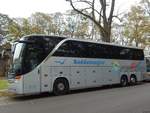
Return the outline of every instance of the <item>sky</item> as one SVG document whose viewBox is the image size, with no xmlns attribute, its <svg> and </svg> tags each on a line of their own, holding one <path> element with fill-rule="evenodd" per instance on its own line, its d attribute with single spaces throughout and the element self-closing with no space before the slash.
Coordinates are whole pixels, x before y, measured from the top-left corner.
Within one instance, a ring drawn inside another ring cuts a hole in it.
<svg viewBox="0 0 150 113">
<path fill-rule="evenodd" d="M 0 0 L 0 13 L 5 14 L 6 14 L 10 17 L 30 17 L 31 15 L 32 14 L 36 12 L 41 12 L 50 14 L 51 13 L 60 12 L 64 13 L 67 10 L 72 9 L 68 1 L 67 3 L 66 0 Z M 122 12 L 127 11 L 129 10 L 131 6 L 136 4 L 141 0 L 116 0 L 116 10 L 118 10 Z"/>
</svg>

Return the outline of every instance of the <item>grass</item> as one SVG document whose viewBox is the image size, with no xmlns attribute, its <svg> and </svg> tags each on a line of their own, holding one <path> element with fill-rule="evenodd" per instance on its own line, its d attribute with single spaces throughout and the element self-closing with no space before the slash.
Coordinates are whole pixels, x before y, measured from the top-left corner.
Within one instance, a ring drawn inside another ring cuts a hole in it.
<svg viewBox="0 0 150 113">
<path fill-rule="evenodd" d="M 3 90 L 8 88 L 8 84 L 7 80 L 0 80 L 0 90 Z"/>
<path fill-rule="evenodd" d="M 8 89 L 8 82 L 4 77 L 0 77 L 0 98 L 7 97 L 15 96 L 13 94 L 9 93 L 7 89 Z"/>
<path fill-rule="evenodd" d="M 8 90 L 4 90 L 8 88 L 8 84 L 7 80 L 0 79 L 0 97 L 5 97 L 12 96 L 12 94 L 8 92 L 6 91 Z"/>
</svg>

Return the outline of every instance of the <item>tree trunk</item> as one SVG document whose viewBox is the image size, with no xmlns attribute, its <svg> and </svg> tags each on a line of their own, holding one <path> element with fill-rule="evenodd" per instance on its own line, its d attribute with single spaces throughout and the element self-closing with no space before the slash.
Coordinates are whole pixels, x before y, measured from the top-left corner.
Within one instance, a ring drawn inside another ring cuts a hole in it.
<svg viewBox="0 0 150 113">
<path fill-rule="evenodd" d="M 102 34 L 102 40 L 105 42 L 111 42 L 110 36 L 111 36 L 110 32 L 105 32 L 107 33 Z"/>
<path fill-rule="evenodd" d="M 103 0 L 99 0 L 100 7 L 101 7 L 99 12 L 99 7 L 97 10 L 95 6 L 97 2 L 94 0 L 93 1 L 92 3 L 90 0 L 77 0 L 76 2 L 73 0 L 66 0 L 71 2 L 70 3 L 70 4 L 75 11 L 80 14 L 86 17 L 92 21 L 96 26 L 98 26 L 99 31 L 102 37 L 102 41 L 106 42 L 110 42 L 111 41 L 110 36 L 111 38 L 111 32 L 112 18 L 114 17 L 113 15 L 115 4 L 115 0 L 111 0 L 110 5 L 110 11 L 108 11 L 107 6 L 108 6 L 107 2 L 109 1 Z M 88 12 L 89 8 L 89 7 L 87 7 L 83 9 L 82 10 L 77 8 L 75 4 L 78 3 L 82 3 L 80 2 L 87 4 L 85 5 L 90 5 L 90 10 L 91 8 L 92 14 L 85 13 Z M 95 12 L 97 14 L 99 14 L 99 17 L 98 22 L 95 16 Z"/>
<path fill-rule="evenodd" d="M 102 37 L 102 41 L 107 42 L 111 42 L 111 27 L 108 27 L 106 26 L 104 27 L 105 31 L 100 31 Z"/>
<path fill-rule="evenodd" d="M 139 45 L 138 41 L 137 43 L 136 41 L 136 47 L 140 46 Z"/>
</svg>

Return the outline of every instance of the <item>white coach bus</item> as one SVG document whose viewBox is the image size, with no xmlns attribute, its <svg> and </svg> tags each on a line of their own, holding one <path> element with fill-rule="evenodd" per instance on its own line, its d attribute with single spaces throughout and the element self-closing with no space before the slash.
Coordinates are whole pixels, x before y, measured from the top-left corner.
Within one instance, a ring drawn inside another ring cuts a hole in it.
<svg viewBox="0 0 150 113">
<path fill-rule="evenodd" d="M 70 90 L 80 89 L 94 87 L 102 86 L 103 85 L 120 84 L 123 86 L 130 84 L 136 84 L 137 81 L 143 81 L 143 75 L 145 72 L 145 64 L 143 51 L 142 49 L 129 47 L 121 46 L 105 43 L 101 43 L 90 41 L 60 37 L 55 36 L 35 35 L 31 35 L 22 38 L 17 42 L 14 53 L 13 58 L 13 62 L 9 73 L 8 74 L 8 80 L 10 84 L 9 91 L 18 94 L 29 94 L 47 92 L 52 92 L 56 95 L 66 94 Z"/>
<path fill-rule="evenodd" d="M 146 81 L 150 81 L 150 54 L 149 56 L 145 56 L 146 62 L 146 72 L 144 76 L 144 80 Z"/>
</svg>

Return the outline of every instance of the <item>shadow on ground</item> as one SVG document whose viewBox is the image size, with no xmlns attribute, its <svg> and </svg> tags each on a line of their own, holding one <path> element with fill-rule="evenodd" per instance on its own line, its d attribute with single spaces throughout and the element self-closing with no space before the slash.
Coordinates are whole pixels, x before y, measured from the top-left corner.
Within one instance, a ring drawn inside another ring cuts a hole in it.
<svg viewBox="0 0 150 113">
<path fill-rule="evenodd" d="M 57 97 L 52 93 L 42 93 L 40 94 L 35 94 L 29 95 L 25 95 L 19 96 L 21 95 L 16 95 L 12 97 L 10 97 L 10 100 L 13 101 L 25 101 L 37 99 L 44 98 L 48 98 Z M 78 90 L 70 91 L 69 95 L 83 93 L 91 92 L 98 91 L 109 90 L 113 88 L 113 89 L 122 88 L 121 86 L 120 88 L 120 85 L 107 85 L 105 86 L 93 88 L 89 88 Z M 146 83 L 150 83 L 150 82 L 143 82 L 145 83 L 141 82 L 143 83 L 139 83 L 136 85 L 131 86 L 133 85 L 131 85 L 126 87 L 122 87 L 124 88 L 130 88 L 135 87 L 139 85 L 144 85 Z M 65 96 L 67 96 L 66 94 Z"/>
</svg>

